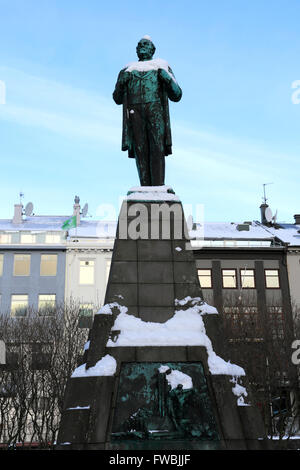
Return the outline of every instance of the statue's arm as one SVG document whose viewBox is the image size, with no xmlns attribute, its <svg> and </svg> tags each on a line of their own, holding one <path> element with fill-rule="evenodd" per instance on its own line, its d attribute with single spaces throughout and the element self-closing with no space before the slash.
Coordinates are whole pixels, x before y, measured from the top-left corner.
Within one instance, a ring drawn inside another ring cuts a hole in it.
<svg viewBox="0 0 300 470">
<path fill-rule="evenodd" d="M 127 71 L 126 73 L 124 68 L 123 70 L 121 70 L 118 76 L 117 82 L 113 94 L 113 98 L 115 102 L 115 103 L 119 105 L 123 103 L 124 92 L 129 78 L 128 76 L 129 74 Z"/>
<path fill-rule="evenodd" d="M 170 74 L 168 73 L 163 69 L 159 69 L 159 78 L 164 82 L 168 96 L 168 98 L 172 101 L 176 102 L 180 101 L 180 100 L 182 96 L 182 91 L 178 84 L 177 83 L 172 77 L 172 76 L 175 78 L 172 71 L 169 66 L 169 70 Z"/>
</svg>

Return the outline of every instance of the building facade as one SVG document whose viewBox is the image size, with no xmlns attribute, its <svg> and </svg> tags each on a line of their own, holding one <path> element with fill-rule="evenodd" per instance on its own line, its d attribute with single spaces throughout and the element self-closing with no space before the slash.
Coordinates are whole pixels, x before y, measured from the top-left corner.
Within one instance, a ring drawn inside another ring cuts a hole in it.
<svg viewBox="0 0 300 470">
<path fill-rule="evenodd" d="M 78 197 L 73 207 L 73 213 L 77 220 L 77 226 L 67 229 L 63 228 L 64 224 L 71 216 L 24 216 L 23 205 L 15 205 L 14 217 L 10 220 L 0 220 L 0 313 L 15 316 L 25 316 L 29 310 L 49 315 L 58 306 L 64 303 L 76 305 L 84 317 L 89 317 L 85 327 L 90 326 L 92 315 L 103 304 L 110 265 L 116 227 L 116 223 L 105 223 L 94 221 L 88 221 L 81 219 L 80 206 Z"/>
</svg>

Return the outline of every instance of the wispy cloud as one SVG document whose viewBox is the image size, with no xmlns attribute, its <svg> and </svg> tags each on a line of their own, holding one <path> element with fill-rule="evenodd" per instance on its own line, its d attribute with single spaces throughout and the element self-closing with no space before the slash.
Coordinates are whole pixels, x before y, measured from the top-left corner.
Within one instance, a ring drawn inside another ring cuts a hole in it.
<svg viewBox="0 0 300 470">
<path fill-rule="evenodd" d="M 69 85 L 30 75 L 14 69 L 0 68 L 0 76 L 6 82 L 7 96 L 6 105 L 0 107 L 0 119 L 16 123 L 20 125 L 38 127 L 60 134 L 72 137 L 108 142 L 116 142 L 120 133 L 120 112 L 112 102 L 98 94 L 75 88 Z"/>
<path fill-rule="evenodd" d="M 291 169 L 298 163 L 298 156 L 280 153 L 264 142 L 256 142 L 234 135 L 229 136 L 213 130 L 209 132 L 184 122 L 173 120 L 172 126 L 174 145 L 174 155 L 167 158 L 167 172 L 172 178 L 172 184 L 183 188 L 187 198 L 202 201 L 206 197 L 213 204 L 221 200 L 225 206 L 236 202 L 246 204 L 249 208 L 259 202 L 263 183 L 274 182 L 277 186 L 277 191 L 283 206 L 291 210 L 290 195 L 280 186 L 291 187 L 296 183 L 297 173 Z M 7 93 L 6 104 L 0 107 L 0 119 L 19 125 L 42 129 L 71 138 L 75 141 L 79 139 L 103 145 L 107 144 L 120 147 L 121 135 L 121 107 L 117 107 L 112 100 L 92 91 L 83 90 L 67 84 L 31 75 L 18 70 L 2 67 L 0 71 L 0 79 L 5 81 Z"/>
</svg>

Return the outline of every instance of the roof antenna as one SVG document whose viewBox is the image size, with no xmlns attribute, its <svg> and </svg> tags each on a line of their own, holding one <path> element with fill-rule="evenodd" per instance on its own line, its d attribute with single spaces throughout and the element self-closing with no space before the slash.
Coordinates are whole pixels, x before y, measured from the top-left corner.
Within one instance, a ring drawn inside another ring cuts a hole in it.
<svg viewBox="0 0 300 470">
<path fill-rule="evenodd" d="M 263 201 L 261 205 L 260 204 L 261 218 L 261 223 L 265 225 L 266 225 L 272 222 L 272 219 L 273 215 L 271 210 L 267 203 L 266 190 L 265 188 L 266 186 L 274 183 L 264 183 L 263 186 L 263 193 L 264 191 Z"/>
<path fill-rule="evenodd" d="M 20 200 L 20 205 L 22 205 L 22 198 L 24 198 L 24 194 L 21 190 L 19 194 Z"/>
<path fill-rule="evenodd" d="M 266 185 L 275 184 L 273 183 L 264 183 L 263 186 L 264 195 L 263 199 L 263 203 L 265 204 L 267 203 L 266 192 L 265 187 Z"/>
</svg>

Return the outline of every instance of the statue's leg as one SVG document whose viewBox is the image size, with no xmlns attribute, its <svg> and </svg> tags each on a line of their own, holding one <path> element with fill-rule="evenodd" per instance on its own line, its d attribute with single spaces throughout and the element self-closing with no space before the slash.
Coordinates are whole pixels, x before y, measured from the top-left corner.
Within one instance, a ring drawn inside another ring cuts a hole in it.
<svg viewBox="0 0 300 470">
<path fill-rule="evenodd" d="M 128 106 L 129 113 L 129 117 L 131 125 L 135 150 L 136 156 L 136 163 L 140 181 L 141 186 L 150 186 L 151 184 L 150 168 L 149 163 L 149 147 L 147 133 L 147 128 L 145 112 L 144 105 L 140 104 L 136 105 Z"/>
<path fill-rule="evenodd" d="M 165 153 L 164 151 L 165 125 L 163 117 L 163 110 L 160 103 L 147 103 L 147 131 L 149 143 L 149 162 L 151 178 L 151 185 L 156 186 L 165 185 Z"/>
</svg>

